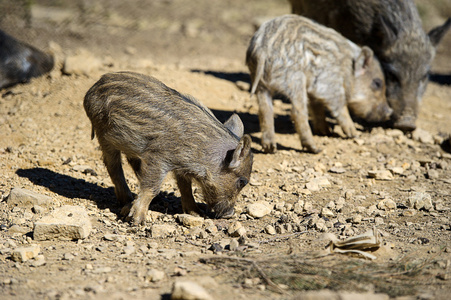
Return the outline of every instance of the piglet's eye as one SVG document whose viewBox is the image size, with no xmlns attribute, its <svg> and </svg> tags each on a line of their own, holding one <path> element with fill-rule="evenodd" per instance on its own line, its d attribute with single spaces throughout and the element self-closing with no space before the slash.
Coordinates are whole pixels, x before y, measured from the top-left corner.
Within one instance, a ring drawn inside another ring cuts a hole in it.
<svg viewBox="0 0 451 300">
<path fill-rule="evenodd" d="M 240 177 L 237 181 L 237 188 L 240 189 L 241 189 L 248 184 L 248 180 L 244 177 Z"/>
<path fill-rule="evenodd" d="M 372 82 L 371 84 L 371 88 L 374 90 L 380 90 L 382 87 L 382 80 L 379 78 L 375 78 Z"/>
</svg>

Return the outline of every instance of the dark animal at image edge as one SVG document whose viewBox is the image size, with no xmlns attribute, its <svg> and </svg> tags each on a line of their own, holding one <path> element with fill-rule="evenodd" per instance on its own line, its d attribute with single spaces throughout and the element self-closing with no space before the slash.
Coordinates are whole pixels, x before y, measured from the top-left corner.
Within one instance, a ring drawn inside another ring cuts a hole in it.
<svg viewBox="0 0 451 300">
<path fill-rule="evenodd" d="M 50 71 L 54 65 L 54 60 L 52 55 L 43 52 L 30 45 L 19 41 L 0 30 L 0 89 L 14 85 L 14 84 L 27 82 L 31 78 L 40 76 Z"/>
<path fill-rule="evenodd" d="M 312 19 L 326 26 L 333 28 L 357 44 L 369 46 L 373 50 L 380 61 L 385 74 L 387 89 L 387 99 L 394 112 L 392 116 L 393 126 L 404 131 L 414 130 L 422 97 L 425 91 L 428 80 L 428 75 L 438 44 L 451 26 L 451 17 L 444 24 L 433 29 L 426 34 L 423 29 L 421 20 L 414 2 L 410 0 L 371 0 L 367 1 L 355 0 L 290 0 L 292 12 Z"/>
<path fill-rule="evenodd" d="M 208 208 L 218 217 L 228 217 L 234 214 L 234 205 L 241 189 L 249 182 L 253 162 L 250 135 L 244 134 L 244 125 L 235 113 L 224 124 L 220 123 L 209 109 L 193 98 L 179 93 L 152 77 L 130 72 L 107 73 L 89 89 L 84 100 L 84 107 L 92 125 L 93 134 L 97 136 L 103 155 L 103 159 L 115 187 L 115 193 L 119 202 L 124 206 L 122 212 L 133 224 L 141 224 L 145 222 L 149 204 L 158 193 L 163 180 L 169 171 L 173 171 L 181 194 L 182 208 L 184 212 L 198 215 L 202 214 L 195 201 L 192 191 L 192 181 L 198 182 Z M 126 157 L 138 179 L 140 186 L 139 193 L 135 201 L 125 179 L 121 162 L 121 151 Z"/>
</svg>

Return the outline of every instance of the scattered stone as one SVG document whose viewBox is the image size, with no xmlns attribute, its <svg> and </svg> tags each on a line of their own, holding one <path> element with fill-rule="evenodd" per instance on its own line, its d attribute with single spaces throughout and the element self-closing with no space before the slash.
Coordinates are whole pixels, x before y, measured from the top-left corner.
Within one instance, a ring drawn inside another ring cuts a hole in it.
<svg viewBox="0 0 451 300">
<path fill-rule="evenodd" d="M 42 266 L 46 264 L 46 261 L 44 255 L 37 255 L 31 263 L 30 266 L 34 267 L 38 267 Z"/>
<path fill-rule="evenodd" d="M 323 187 L 328 187 L 332 185 L 326 177 L 318 177 L 312 179 L 308 182 L 306 183 L 306 187 L 309 191 L 313 192 L 318 191 Z"/>
<path fill-rule="evenodd" d="M 24 262 L 30 259 L 37 257 L 40 251 L 40 245 L 36 244 L 33 244 L 27 247 L 21 247 L 14 249 L 12 253 L 11 254 L 11 258 L 13 261 L 20 262 Z"/>
<path fill-rule="evenodd" d="M 117 236 L 118 238 L 117 234 L 105 234 L 104 237 L 105 240 L 109 241 L 113 241 L 117 240 Z"/>
<path fill-rule="evenodd" d="M 203 287 L 194 282 L 190 281 L 184 281 L 178 280 L 174 282 L 174 283 L 171 295 L 171 300 L 211 300 L 213 299 L 207 292 Z"/>
<path fill-rule="evenodd" d="M 427 193 L 418 192 L 414 192 L 409 195 L 409 196 L 407 204 L 408 207 L 417 209 L 418 210 L 423 209 L 427 211 L 429 211 L 433 210 L 433 206 L 431 198 L 431 195 Z"/>
<path fill-rule="evenodd" d="M 77 165 L 72 168 L 72 169 L 77 172 L 80 172 L 84 174 L 90 174 L 94 176 L 97 176 L 97 174 L 90 166 L 84 165 Z"/>
<path fill-rule="evenodd" d="M 351 220 L 352 223 L 356 224 L 360 224 L 362 221 L 362 216 L 359 214 L 357 214 L 353 216 Z"/>
<path fill-rule="evenodd" d="M 395 202 L 391 199 L 384 199 L 377 204 L 377 208 L 381 210 L 391 210 L 396 209 L 397 206 Z"/>
<path fill-rule="evenodd" d="M 204 218 L 200 217 L 193 216 L 189 214 L 180 214 L 178 215 L 177 216 L 177 220 L 186 227 L 195 227 L 202 226 L 205 220 Z"/>
<path fill-rule="evenodd" d="M 236 251 L 238 249 L 239 245 L 239 243 L 237 239 L 232 239 L 230 242 L 229 247 L 230 251 Z"/>
<path fill-rule="evenodd" d="M 233 237 L 240 237 L 245 235 L 246 234 L 246 230 L 245 229 L 239 221 L 236 221 L 229 226 L 228 230 L 228 234 Z"/>
<path fill-rule="evenodd" d="M 432 144 L 434 143 L 434 139 L 432 135 L 432 134 L 427 131 L 420 128 L 418 128 L 412 132 L 412 139 L 416 141 L 418 141 L 425 144 Z"/>
<path fill-rule="evenodd" d="M 370 170 L 372 171 L 368 171 L 368 175 L 370 178 L 374 178 L 377 180 L 387 180 L 385 181 L 393 180 L 394 178 L 393 173 L 388 170 Z"/>
<path fill-rule="evenodd" d="M 84 75 L 89 76 L 91 72 L 100 68 L 101 64 L 100 60 L 95 57 L 89 52 L 86 50 L 80 50 L 76 55 L 65 57 L 63 68 L 63 73 L 69 75 Z"/>
<path fill-rule="evenodd" d="M 404 168 L 402 167 L 393 167 L 392 169 L 391 167 L 391 172 L 395 175 L 402 175 L 404 172 Z"/>
<path fill-rule="evenodd" d="M 69 253 L 65 253 L 63 257 L 63 260 L 73 260 L 75 257 L 73 254 Z"/>
<path fill-rule="evenodd" d="M 155 269 L 150 269 L 147 273 L 145 277 L 146 280 L 153 282 L 157 282 L 162 281 L 165 277 L 166 276 L 164 271 L 162 271 Z"/>
<path fill-rule="evenodd" d="M 276 234 L 276 228 L 275 230 L 274 226 L 270 225 L 268 225 L 265 227 L 265 231 L 267 234 L 274 235 Z"/>
<path fill-rule="evenodd" d="M 164 225 L 157 224 L 153 224 L 150 229 L 150 234 L 152 238 L 164 238 L 169 237 L 175 235 L 176 231 L 176 227 L 175 225 L 163 224 Z"/>
<path fill-rule="evenodd" d="M 53 203 L 52 198 L 48 196 L 42 195 L 33 191 L 21 188 L 13 188 L 10 193 L 7 199 L 7 204 L 22 207 L 31 208 L 36 205 L 43 206 L 49 206 Z"/>
<path fill-rule="evenodd" d="M 260 201 L 262 202 L 258 202 L 250 204 L 247 208 L 248 209 L 248 213 L 251 217 L 256 218 L 261 218 L 269 214 L 271 211 L 270 205 L 266 202 Z"/>
<path fill-rule="evenodd" d="M 429 169 L 427 172 L 427 178 L 430 179 L 438 179 L 439 177 L 439 172 L 437 170 L 433 169 Z"/>
<path fill-rule="evenodd" d="M 339 174 L 345 173 L 346 171 L 347 170 L 342 167 L 335 166 L 333 167 L 330 169 L 329 168 L 329 172 Z"/>
<path fill-rule="evenodd" d="M 75 240 L 87 238 L 91 231 L 91 223 L 86 210 L 82 207 L 65 205 L 58 208 L 42 218 L 34 224 L 34 229 L 33 238 L 40 241 L 56 239 L 59 240 Z"/>
<path fill-rule="evenodd" d="M 328 208 L 324 207 L 321 212 L 321 214 L 323 217 L 327 217 L 329 218 L 334 216 L 334 213 Z"/>
<path fill-rule="evenodd" d="M 21 234 L 25 234 L 29 232 L 30 230 L 25 227 L 24 227 L 17 225 L 12 225 L 8 230 L 9 233 L 14 234 L 14 233 Z"/>
<path fill-rule="evenodd" d="M 245 91 L 249 91 L 250 87 L 249 83 L 242 81 L 239 80 L 235 82 L 236 85 L 240 90 Z"/>
</svg>

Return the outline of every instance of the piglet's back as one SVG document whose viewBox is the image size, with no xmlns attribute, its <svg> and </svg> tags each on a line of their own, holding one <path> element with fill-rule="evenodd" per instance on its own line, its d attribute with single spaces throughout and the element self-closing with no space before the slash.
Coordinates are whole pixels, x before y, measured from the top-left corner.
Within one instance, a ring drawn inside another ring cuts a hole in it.
<svg viewBox="0 0 451 300">
<path fill-rule="evenodd" d="M 122 151 L 129 154 L 147 151 L 158 152 L 171 150 L 177 151 L 178 146 L 191 144 L 196 147 L 214 139 L 229 140 L 231 144 L 238 144 L 238 138 L 234 135 L 217 120 L 209 109 L 192 97 L 181 94 L 175 90 L 168 87 L 153 77 L 131 72 L 106 73 L 87 93 L 84 100 L 84 106 L 87 114 L 99 139 L 103 138 L 116 145 Z"/>
</svg>

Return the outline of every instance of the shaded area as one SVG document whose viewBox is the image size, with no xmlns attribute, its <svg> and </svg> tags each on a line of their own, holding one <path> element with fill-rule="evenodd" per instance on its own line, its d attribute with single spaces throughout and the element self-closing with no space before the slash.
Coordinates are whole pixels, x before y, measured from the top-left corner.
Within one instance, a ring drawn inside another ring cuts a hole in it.
<svg viewBox="0 0 451 300">
<path fill-rule="evenodd" d="M 122 207 L 117 202 L 113 187 L 102 187 L 96 184 L 88 182 L 88 181 L 63 174 L 58 173 L 48 169 L 36 167 L 38 168 L 19 169 L 15 172 L 18 176 L 29 179 L 33 184 L 42 186 L 59 195 L 71 199 L 81 198 L 84 199 L 93 200 L 100 209 L 108 208 L 119 216 L 120 211 Z M 150 209 L 157 212 L 173 214 L 182 213 L 180 198 L 175 196 L 173 192 L 169 193 L 164 191 L 158 194 L 151 202 Z"/>
<path fill-rule="evenodd" d="M 429 80 L 432 82 L 442 85 L 451 85 L 451 74 L 443 74 L 431 73 L 429 76 Z"/>
<path fill-rule="evenodd" d="M 242 72 L 223 72 L 207 70 L 193 69 L 192 68 L 191 72 L 196 73 L 200 73 L 213 76 L 217 78 L 229 81 L 235 83 L 239 81 L 242 81 L 250 84 L 250 76 L 248 73 Z"/>
</svg>

